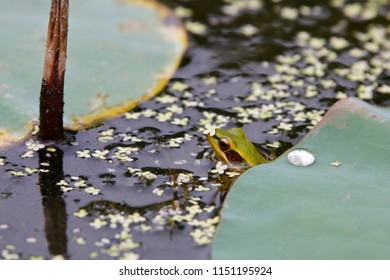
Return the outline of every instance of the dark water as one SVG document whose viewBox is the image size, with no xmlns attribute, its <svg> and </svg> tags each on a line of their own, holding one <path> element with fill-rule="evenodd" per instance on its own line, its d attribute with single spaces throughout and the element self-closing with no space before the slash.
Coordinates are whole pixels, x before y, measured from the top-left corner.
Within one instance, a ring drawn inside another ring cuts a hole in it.
<svg viewBox="0 0 390 280">
<path fill-rule="evenodd" d="M 296 143 L 317 123 L 332 104 L 344 96 L 357 96 L 369 102 L 385 106 L 389 104 L 390 56 L 390 8 L 386 1 L 209 1 L 182 0 L 165 2 L 180 14 L 190 35 L 190 46 L 177 72 L 160 95 L 142 104 L 127 114 L 93 129 L 69 134 L 69 144 L 38 145 L 35 141 L 1 151 L 0 170 L 0 258 L 9 259 L 52 258 L 56 256 L 72 259 L 107 259 L 130 258 L 153 259 L 210 259 L 210 245 L 219 221 L 218 215 L 231 177 L 214 173 L 215 163 L 208 158 L 209 148 L 203 132 L 212 126 L 229 128 L 239 126 L 244 128 L 249 139 L 268 154 L 279 155 Z"/>
</svg>

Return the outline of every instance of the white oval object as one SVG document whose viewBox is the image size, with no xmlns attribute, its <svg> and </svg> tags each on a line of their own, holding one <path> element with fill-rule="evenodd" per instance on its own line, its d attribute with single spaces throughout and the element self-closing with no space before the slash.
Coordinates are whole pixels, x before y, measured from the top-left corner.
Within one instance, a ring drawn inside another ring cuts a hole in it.
<svg viewBox="0 0 390 280">
<path fill-rule="evenodd" d="M 297 166 L 303 167 L 308 166 L 314 163 L 315 159 L 315 156 L 310 152 L 306 150 L 302 149 L 297 149 L 292 151 L 287 155 L 287 159 L 292 165 Z"/>
</svg>

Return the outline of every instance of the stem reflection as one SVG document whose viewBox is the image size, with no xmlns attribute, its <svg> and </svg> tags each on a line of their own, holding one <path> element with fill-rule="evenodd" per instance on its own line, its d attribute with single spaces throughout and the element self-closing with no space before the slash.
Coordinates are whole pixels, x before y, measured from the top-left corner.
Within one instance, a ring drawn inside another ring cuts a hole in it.
<svg viewBox="0 0 390 280">
<path fill-rule="evenodd" d="M 42 197 L 42 202 L 45 220 L 45 234 L 48 244 L 48 251 L 54 256 L 61 256 L 64 258 L 68 258 L 67 245 L 67 237 L 66 233 L 67 225 L 66 204 L 62 194 L 61 187 L 56 184 L 64 178 L 63 167 L 63 151 L 56 147 L 47 147 L 39 151 L 39 160 L 41 168 L 48 170 L 47 172 L 40 172 L 39 181 Z"/>
</svg>

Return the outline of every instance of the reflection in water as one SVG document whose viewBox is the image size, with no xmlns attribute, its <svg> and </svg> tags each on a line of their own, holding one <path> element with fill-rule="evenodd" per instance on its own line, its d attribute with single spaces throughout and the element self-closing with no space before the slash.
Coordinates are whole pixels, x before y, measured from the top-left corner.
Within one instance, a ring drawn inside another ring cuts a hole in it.
<svg viewBox="0 0 390 280">
<path fill-rule="evenodd" d="M 45 233 L 48 244 L 48 251 L 54 256 L 62 256 L 63 258 L 67 258 L 67 240 L 66 229 L 67 225 L 66 206 L 64 198 L 62 196 L 62 192 L 60 186 L 56 184 L 64 178 L 63 169 L 63 151 L 56 147 L 47 147 L 39 151 L 39 160 L 41 168 L 47 169 L 49 172 L 40 172 L 39 181 L 42 197 L 42 202 L 45 220 Z"/>
</svg>

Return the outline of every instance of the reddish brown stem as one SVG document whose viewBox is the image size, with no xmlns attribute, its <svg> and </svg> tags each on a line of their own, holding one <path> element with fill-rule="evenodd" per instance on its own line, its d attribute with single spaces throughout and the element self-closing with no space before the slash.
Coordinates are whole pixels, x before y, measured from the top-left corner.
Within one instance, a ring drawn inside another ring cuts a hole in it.
<svg viewBox="0 0 390 280">
<path fill-rule="evenodd" d="M 45 58 L 40 97 L 40 109 L 39 132 L 39 138 L 44 141 L 51 140 L 60 140 L 64 139 L 63 122 L 64 92 L 64 84 L 67 44 L 68 24 L 69 0 L 52 0 L 48 28 L 47 40 Z"/>
</svg>

